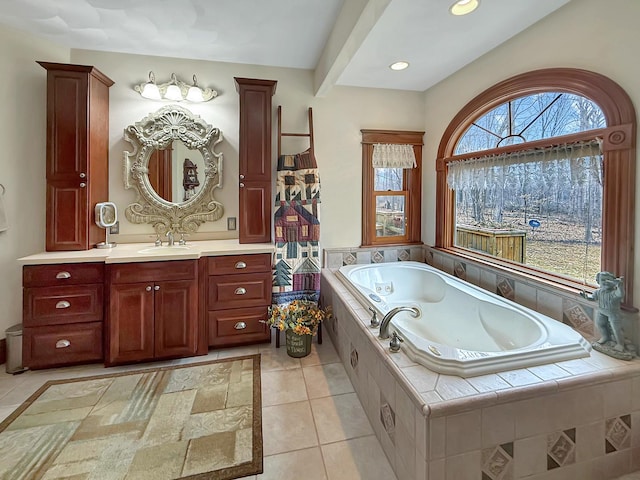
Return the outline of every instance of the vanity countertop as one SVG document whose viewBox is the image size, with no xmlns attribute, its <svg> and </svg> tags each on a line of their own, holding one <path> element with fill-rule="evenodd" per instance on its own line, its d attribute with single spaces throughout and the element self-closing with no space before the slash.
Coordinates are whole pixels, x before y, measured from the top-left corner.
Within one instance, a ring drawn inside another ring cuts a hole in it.
<svg viewBox="0 0 640 480">
<path fill-rule="evenodd" d="M 42 252 L 17 259 L 23 265 L 32 265 L 66 263 L 84 263 L 89 262 L 122 263 L 197 259 L 204 256 L 236 255 L 245 254 L 273 253 L 276 247 L 272 244 L 240 244 L 238 239 L 227 239 L 223 240 L 205 240 L 189 242 L 184 246 L 176 245 L 169 247 L 165 245 L 158 247 L 148 243 L 140 243 L 118 244 L 115 248 L 77 251 Z"/>
</svg>

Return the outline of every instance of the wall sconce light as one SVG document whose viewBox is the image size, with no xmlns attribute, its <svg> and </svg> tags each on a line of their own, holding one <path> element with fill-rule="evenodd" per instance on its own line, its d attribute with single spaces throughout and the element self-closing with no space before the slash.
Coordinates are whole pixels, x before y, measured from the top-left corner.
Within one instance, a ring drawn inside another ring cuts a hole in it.
<svg viewBox="0 0 640 480">
<path fill-rule="evenodd" d="M 193 102 L 205 102 L 217 97 L 217 92 L 209 88 L 205 88 L 198 86 L 196 75 L 193 75 L 193 84 L 190 85 L 178 79 L 175 73 L 172 73 L 169 81 L 161 84 L 156 84 L 154 72 L 149 72 L 149 80 L 134 87 L 134 90 L 138 92 L 142 97 L 155 100 L 181 101 L 185 100 Z"/>
</svg>

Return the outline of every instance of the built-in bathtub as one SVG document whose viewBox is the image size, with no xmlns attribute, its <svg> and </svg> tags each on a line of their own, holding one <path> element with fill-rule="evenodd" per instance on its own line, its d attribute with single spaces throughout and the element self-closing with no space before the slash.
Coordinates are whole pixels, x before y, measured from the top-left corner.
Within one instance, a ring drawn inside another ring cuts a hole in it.
<svg viewBox="0 0 640 480">
<path fill-rule="evenodd" d="M 403 262 L 342 266 L 337 274 L 364 306 L 374 309 L 380 319 L 395 306 L 417 307 L 421 314 L 416 318 L 409 312 L 401 312 L 393 316 L 388 332 L 396 331 L 403 340 L 402 348 L 411 359 L 438 373 L 469 377 L 590 356 L 591 345 L 577 332 L 567 325 L 475 286 L 423 263 L 409 261 Z"/>
</svg>

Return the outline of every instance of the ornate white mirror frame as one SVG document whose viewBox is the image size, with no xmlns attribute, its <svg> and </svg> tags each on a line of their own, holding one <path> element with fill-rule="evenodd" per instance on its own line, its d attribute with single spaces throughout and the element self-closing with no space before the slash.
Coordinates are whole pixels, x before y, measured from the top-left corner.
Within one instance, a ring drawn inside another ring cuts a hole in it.
<svg viewBox="0 0 640 480">
<path fill-rule="evenodd" d="M 133 152 L 125 151 L 124 179 L 125 189 L 134 189 L 137 194 L 136 201 L 125 208 L 125 216 L 130 222 L 138 224 L 146 223 L 152 224 L 156 233 L 162 235 L 169 231 L 176 233 L 194 233 L 203 222 L 219 220 L 223 215 L 225 209 L 214 197 L 214 190 L 221 186 L 222 154 L 214 151 L 216 145 L 223 140 L 222 133 L 185 108 L 177 105 L 169 105 L 151 114 L 125 129 L 124 138 L 133 145 Z M 149 159 L 155 150 L 163 150 L 170 146 L 174 140 L 181 140 L 190 150 L 199 150 L 204 160 L 204 182 L 199 192 L 183 203 L 173 203 L 163 199 L 155 192 L 149 180 Z"/>
</svg>

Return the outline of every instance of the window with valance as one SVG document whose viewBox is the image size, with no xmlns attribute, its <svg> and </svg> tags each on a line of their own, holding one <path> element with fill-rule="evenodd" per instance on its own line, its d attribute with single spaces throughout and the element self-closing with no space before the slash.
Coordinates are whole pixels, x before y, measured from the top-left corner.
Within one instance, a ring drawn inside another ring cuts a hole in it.
<svg viewBox="0 0 640 480">
<path fill-rule="evenodd" d="M 420 242 L 421 160 L 423 132 L 388 131 L 378 130 L 362 130 L 363 160 L 363 223 L 362 246 L 416 243 Z"/>
<path fill-rule="evenodd" d="M 436 246 L 490 264 L 496 268 L 514 270 L 555 283 L 564 288 L 588 288 L 595 285 L 595 274 L 603 269 L 625 277 L 626 305 L 631 303 L 633 276 L 633 219 L 635 190 L 635 113 L 627 94 L 614 82 L 593 72 L 571 69 L 548 69 L 521 75 L 507 80 L 485 91 L 465 106 L 449 125 L 439 147 L 437 163 L 437 203 Z"/>
</svg>

